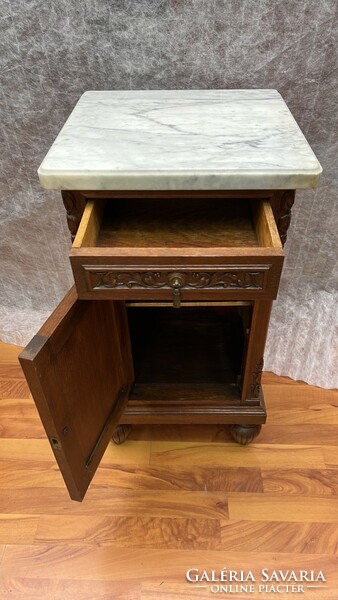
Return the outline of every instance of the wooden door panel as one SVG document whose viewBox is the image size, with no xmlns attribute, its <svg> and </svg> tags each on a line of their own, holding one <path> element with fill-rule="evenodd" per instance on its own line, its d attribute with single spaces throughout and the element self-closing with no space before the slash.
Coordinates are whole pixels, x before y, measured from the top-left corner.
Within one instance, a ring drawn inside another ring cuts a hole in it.
<svg viewBox="0 0 338 600">
<path fill-rule="evenodd" d="M 126 405 L 133 374 L 129 342 L 122 350 L 122 335 L 127 338 L 126 321 L 123 316 L 124 304 L 107 301 L 97 302 L 79 301 L 73 287 L 51 316 L 21 354 L 19 359 L 62 474 L 72 499 L 81 501 L 97 468 L 110 439 L 112 431 L 117 424 Z"/>
</svg>

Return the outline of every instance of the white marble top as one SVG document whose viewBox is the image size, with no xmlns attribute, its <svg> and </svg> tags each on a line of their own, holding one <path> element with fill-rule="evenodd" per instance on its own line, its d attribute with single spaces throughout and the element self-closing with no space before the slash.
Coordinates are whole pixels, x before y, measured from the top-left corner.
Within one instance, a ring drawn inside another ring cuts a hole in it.
<svg viewBox="0 0 338 600">
<path fill-rule="evenodd" d="M 42 163 L 38 171 L 41 184 L 48 189 L 100 190 L 179 189 L 291 189 L 316 187 L 322 169 L 320 165 L 280 94 L 275 90 L 251 90 L 89 91 L 83 94 Z"/>
</svg>

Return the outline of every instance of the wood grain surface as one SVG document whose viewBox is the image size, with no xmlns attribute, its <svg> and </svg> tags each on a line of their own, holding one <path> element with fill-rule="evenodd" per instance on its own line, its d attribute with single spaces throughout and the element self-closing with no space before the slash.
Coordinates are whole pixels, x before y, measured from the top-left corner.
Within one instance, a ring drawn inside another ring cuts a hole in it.
<svg viewBox="0 0 338 600">
<path fill-rule="evenodd" d="M 102 247 L 171 247 L 198 247 L 202 248 L 211 246 L 248 247 L 254 247 L 259 245 L 251 217 L 250 200 L 239 200 L 232 202 L 228 200 L 210 199 L 205 201 L 196 199 L 188 200 L 178 198 L 167 201 L 147 200 L 142 199 L 117 201 L 108 203 L 96 245 Z M 85 246 L 85 242 L 80 245 Z M 95 202 L 91 203 L 96 206 Z"/>
<path fill-rule="evenodd" d="M 0 598 L 18 600 L 184 600 L 210 597 L 210 589 L 195 587 L 184 578 L 188 568 L 250 570 L 259 575 L 261 569 L 324 570 L 326 582 L 301 594 L 257 592 L 249 594 L 230 594 L 238 600 L 301 597 L 307 600 L 338 600 L 338 392 L 323 390 L 268 373 L 263 374 L 263 383 L 269 418 L 260 435 L 250 447 L 240 447 L 232 441 L 225 425 L 169 426 L 134 426 L 129 440 L 122 447 L 110 444 L 82 505 L 70 500 L 17 361 L 21 348 L 0 344 Z"/>
</svg>

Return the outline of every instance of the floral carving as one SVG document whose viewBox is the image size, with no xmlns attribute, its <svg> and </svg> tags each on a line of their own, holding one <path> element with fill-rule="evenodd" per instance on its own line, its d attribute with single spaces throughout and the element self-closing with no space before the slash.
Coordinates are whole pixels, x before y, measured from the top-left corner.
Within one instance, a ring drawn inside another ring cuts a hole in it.
<svg viewBox="0 0 338 600">
<path fill-rule="evenodd" d="M 73 191 L 61 191 L 63 201 L 66 211 L 66 216 L 69 230 L 71 234 L 71 238 L 73 242 L 76 235 L 82 216 L 85 205 L 85 199 L 76 195 Z"/>
<path fill-rule="evenodd" d="M 215 289 L 219 288 L 224 289 L 263 289 L 264 273 L 260 271 L 249 272 L 247 271 L 227 271 L 197 272 L 197 271 L 177 273 L 173 271 L 110 271 L 100 271 L 90 272 L 91 282 L 94 288 L 123 288 L 127 289 L 138 288 L 172 288 L 174 280 L 179 276 L 181 282 L 180 287 L 189 289 L 197 289 L 208 288 Z"/>
<path fill-rule="evenodd" d="M 277 221 L 277 226 L 283 247 L 287 239 L 287 232 L 290 224 L 291 218 L 291 210 L 294 203 L 295 195 L 295 190 L 288 190 L 283 193 L 280 203 L 280 206 Z"/>
</svg>

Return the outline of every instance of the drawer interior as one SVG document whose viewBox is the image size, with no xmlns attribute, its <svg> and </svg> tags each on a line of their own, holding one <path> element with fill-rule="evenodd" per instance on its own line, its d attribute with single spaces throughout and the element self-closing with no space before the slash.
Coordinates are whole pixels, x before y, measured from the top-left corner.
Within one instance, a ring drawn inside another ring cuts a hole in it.
<svg viewBox="0 0 338 600">
<path fill-rule="evenodd" d="M 255 200 L 242 198 L 208 199 L 176 199 L 114 199 L 110 200 L 98 199 L 88 201 L 79 229 L 73 244 L 74 248 L 94 247 L 103 249 L 108 248 L 134 249 L 150 248 L 282 248 L 269 200 Z"/>
</svg>

